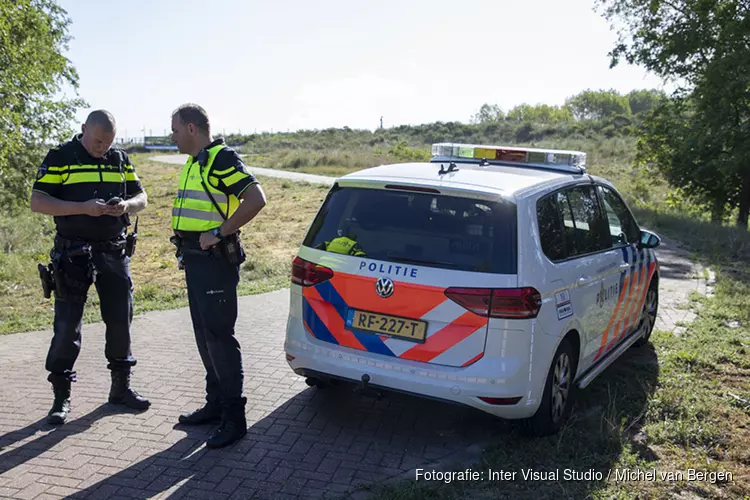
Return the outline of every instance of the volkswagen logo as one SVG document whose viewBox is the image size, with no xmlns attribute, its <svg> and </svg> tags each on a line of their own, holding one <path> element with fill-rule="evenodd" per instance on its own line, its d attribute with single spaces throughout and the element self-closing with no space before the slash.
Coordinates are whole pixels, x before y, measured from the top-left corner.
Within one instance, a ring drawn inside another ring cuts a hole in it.
<svg viewBox="0 0 750 500">
<path fill-rule="evenodd" d="M 379 296 L 383 298 L 389 298 L 393 293 L 394 289 L 394 285 L 391 279 L 387 278 L 380 278 L 376 283 L 376 291 Z"/>
</svg>

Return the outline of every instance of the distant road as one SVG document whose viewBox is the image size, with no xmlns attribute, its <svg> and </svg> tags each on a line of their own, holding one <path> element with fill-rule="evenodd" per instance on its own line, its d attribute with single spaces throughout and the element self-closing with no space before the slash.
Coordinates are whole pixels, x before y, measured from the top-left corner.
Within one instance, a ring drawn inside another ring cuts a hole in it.
<svg viewBox="0 0 750 500">
<path fill-rule="evenodd" d="M 272 177 L 282 178 L 300 182 L 305 182 L 319 184 L 332 185 L 336 178 L 334 177 L 325 176 L 272 169 L 249 166 L 248 167 L 253 174 Z M 149 157 L 149 160 L 169 164 L 184 165 L 189 155 L 179 154 L 181 155 L 165 155 Z"/>
</svg>

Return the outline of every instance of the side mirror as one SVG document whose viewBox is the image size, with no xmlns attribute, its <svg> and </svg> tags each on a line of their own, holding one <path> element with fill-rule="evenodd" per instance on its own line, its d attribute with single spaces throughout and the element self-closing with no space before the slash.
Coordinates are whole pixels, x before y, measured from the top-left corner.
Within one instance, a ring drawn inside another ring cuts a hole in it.
<svg viewBox="0 0 750 500">
<path fill-rule="evenodd" d="M 642 248 L 655 248 L 659 246 L 661 242 L 661 238 L 657 234 L 647 230 L 641 230 L 640 236 L 639 247 Z"/>
</svg>

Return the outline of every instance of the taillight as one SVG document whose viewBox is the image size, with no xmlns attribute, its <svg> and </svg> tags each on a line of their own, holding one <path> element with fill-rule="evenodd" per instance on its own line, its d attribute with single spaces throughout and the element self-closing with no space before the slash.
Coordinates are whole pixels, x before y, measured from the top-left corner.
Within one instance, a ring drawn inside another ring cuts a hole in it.
<svg viewBox="0 0 750 500">
<path fill-rule="evenodd" d="M 334 274 L 332 270 L 324 266 L 321 266 L 305 260 L 298 256 L 293 259 L 291 278 L 292 283 L 306 287 L 315 285 L 328 280 L 332 278 Z"/>
<path fill-rule="evenodd" d="M 480 316 L 496 318 L 513 319 L 521 319 L 536 318 L 541 307 L 541 294 L 535 289 L 530 287 L 509 289 L 467 288 L 452 287 L 444 291 L 445 295 L 452 300 L 468 310 Z"/>
</svg>

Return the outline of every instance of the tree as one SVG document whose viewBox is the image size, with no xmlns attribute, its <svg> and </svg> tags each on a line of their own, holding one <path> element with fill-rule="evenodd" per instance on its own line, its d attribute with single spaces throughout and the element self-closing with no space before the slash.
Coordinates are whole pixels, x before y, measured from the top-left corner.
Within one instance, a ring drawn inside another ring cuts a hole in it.
<svg viewBox="0 0 750 500">
<path fill-rule="evenodd" d="M 710 115 L 703 112 L 696 100 L 680 98 L 666 101 L 644 122 L 643 132 L 638 139 L 636 161 L 642 165 L 655 165 L 672 185 L 677 186 L 686 198 L 700 204 L 707 203 L 710 208 L 712 221 L 721 222 L 725 216 L 727 208 L 736 204 L 739 192 L 732 170 L 728 168 L 721 144 L 713 139 Z"/>
<path fill-rule="evenodd" d="M 507 119 L 511 120 L 540 123 L 559 123 L 573 120 L 572 114 L 569 108 L 565 107 L 552 106 L 543 104 L 535 105 L 521 104 L 510 110 L 507 115 Z"/>
<path fill-rule="evenodd" d="M 640 89 L 642 90 L 633 90 L 625 96 L 628 100 L 631 111 L 633 115 L 639 115 L 651 111 L 666 100 L 667 96 L 665 92 L 657 90 Z"/>
<path fill-rule="evenodd" d="M 80 99 L 55 99 L 66 83 L 74 89 L 78 89 L 78 76 L 70 61 L 61 53 L 67 48 L 69 19 L 66 12 L 52 0 L 0 0 L 0 102 L 4 103 L 0 109 L 0 206 L 10 209 L 26 198 L 36 170 L 43 157 L 46 145 L 60 141 L 69 134 L 68 124 L 73 117 L 76 108 L 86 104 Z"/>
<path fill-rule="evenodd" d="M 566 100 L 566 105 L 577 120 L 600 120 L 613 117 L 619 115 L 629 116 L 631 114 L 630 105 L 628 99 L 614 90 L 602 90 L 596 91 L 590 90 L 586 90 Z"/>
<path fill-rule="evenodd" d="M 678 188 L 685 188 L 716 208 L 727 202 L 738 209 L 737 224 L 746 229 L 750 207 L 750 130 L 750 44 L 748 38 L 750 31 L 750 6 L 746 0 L 598 0 L 607 20 L 620 22 L 624 27 L 619 30 L 617 44 L 610 53 L 612 68 L 623 59 L 632 64 L 640 64 L 664 79 L 675 81 L 681 86 L 673 96 L 672 109 L 661 105 L 644 133 L 652 135 L 641 141 L 641 156 L 660 159 L 658 165 L 673 181 Z M 679 176 L 672 175 L 678 165 L 683 170 Z M 708 190 L 697 186 L 712 186 Z M 681 115 L 689 111 L 689 118 Z"/>
<path fill-rule="evenodd" d="M 481 124 L 502 121 L 505 117 L 504 113 L 500 107 L 496 105 L 483 104 L 480 108 L 479 112 L 473 116 L 471 121 L 477 124 Z"/>
</svg>

